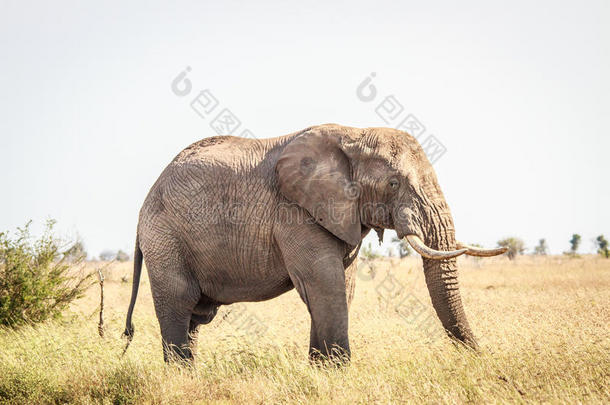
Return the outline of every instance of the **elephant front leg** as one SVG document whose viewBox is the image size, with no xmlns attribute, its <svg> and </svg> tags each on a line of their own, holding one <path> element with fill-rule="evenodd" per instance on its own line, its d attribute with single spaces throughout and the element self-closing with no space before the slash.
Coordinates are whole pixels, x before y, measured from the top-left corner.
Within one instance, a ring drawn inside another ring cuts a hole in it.
<svg viewBox="0 0 610 405">
<path fill-rule="evenodd" d="M 347 303 L 342 307 L 335 306 L 332 310 L 326 305 L 315 302 L 309 304 L 311 319 L 309 357 L 312 362 L 327 361 L 338 365 L 349 362 L 351 354 L 349 344 L 347 320 L 348 316 Z"/>
<path fill-rule="evenodd" d="M 300 296 L 306 305 L 311 317 L 311 322 L 309 356 L 312 361 L 330 361 L 337 364 L 348 362 L 351 354 L 349 345 L 348 330 L 348 306 L 345 288 L 345 272 L 341 261 L 338 257 L 331 259 L 327 258 L 313 261 L 309 266 L 302 263 L 291 272 L 291 277 Z"/>
</svg>

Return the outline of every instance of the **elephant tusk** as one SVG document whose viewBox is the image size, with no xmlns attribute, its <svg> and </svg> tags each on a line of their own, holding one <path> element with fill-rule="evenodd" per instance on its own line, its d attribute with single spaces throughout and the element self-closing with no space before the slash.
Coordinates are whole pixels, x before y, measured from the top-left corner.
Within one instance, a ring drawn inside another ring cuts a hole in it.
<svg viewBox="0 0 610 405">
<path fill-rule="evenodd" d="M 466 248 L 452 251 L 439 251 L 431 248 L 425 245 L 423 241 L 416 235 L 411 234 L 406 236 L 407 240 L 412 247 L 417 252 L 422 256 L 431 259 L 440 260 L 453 258 L 461 255 L 469 251 Z"/>
<path fill-rule="evenodd" d="M 508 249 L 507 247 L 503 247 L 491 249 L 485 249 L 471 246 L 464 244 L 460 242 L 456 242 L 459 249 L 467 249 L 466 255 L 482 257 L 489 257 L 499 255 L 505 253 Z"/>
</svg>

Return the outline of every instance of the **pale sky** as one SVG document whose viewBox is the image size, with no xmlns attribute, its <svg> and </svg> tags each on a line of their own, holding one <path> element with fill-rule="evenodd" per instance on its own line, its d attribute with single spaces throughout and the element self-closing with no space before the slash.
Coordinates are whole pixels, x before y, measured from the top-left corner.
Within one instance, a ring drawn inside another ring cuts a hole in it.
<svg viewBox="0 0 610 405">
<path fill-rule="evenodd" d="M 514 235 L 523 238 L 530 248 L 544 237 L 555 254 L 567 249 L 571 233 L 582 234 L 582 251 L 592 251 L 591 239 L 603 233 L 610 237 L 608 163 L 610 113 L 610 2 L 606 1 L 441 1 L 263 2 L 155 2 L 0 1 L 0 230 L 12 230 L 32 218 L 38 228 L 48 218 L 56 218 L 61 235 L 81 235 L 91 255 L 107 249 L 132 251 L 139 209 L 151 185 L 174 156 L 191 142 L 216 134 L 209 124 L 215 116 L 201 118 L 189 104 L 205 88 L 220 102 L 214 114 L 228 107 L 242 123 L 235 135 L 248 128 L 259 138 L 283 135 L 316 124 L 332 122 L 357 127 L 388 126 L 374 110 L 390 94 L 427 128 L 422 140 L 432 133 L 447 149 L 434 166 L 455 220 L 458 239 L 491 247 L 502 237 Z M 357 97 L 356 87 L 374 71 L 375 100 L 366 103 Z M 171 83 L 188 65 L 191 94 L 181 97 L 172 92 Z"/>
</svg>

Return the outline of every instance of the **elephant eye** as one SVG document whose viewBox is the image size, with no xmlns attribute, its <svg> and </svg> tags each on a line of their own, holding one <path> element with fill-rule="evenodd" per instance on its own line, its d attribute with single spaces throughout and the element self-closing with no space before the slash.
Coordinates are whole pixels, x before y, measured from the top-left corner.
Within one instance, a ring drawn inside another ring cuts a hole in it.
<svg viewBox="0 0 610 405">
<path fill-rule="evenodd" d="M 394 190 L 398 189 L 399 185 L 399 181 L 396 179 L 390 179 L 389 183 L 389 187 L 393 190 Z"/>
</svg>

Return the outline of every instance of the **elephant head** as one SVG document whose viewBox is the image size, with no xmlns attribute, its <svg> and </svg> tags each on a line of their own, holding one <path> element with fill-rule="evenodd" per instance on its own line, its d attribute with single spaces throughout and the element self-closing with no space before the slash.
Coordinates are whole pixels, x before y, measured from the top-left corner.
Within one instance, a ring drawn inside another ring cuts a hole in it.
<svg viewBox="0 0 610 405">
<path fill-rule="evenodd" d="M 473 348 L 478 347 L 464 312 L 459 289 L 456 257 L 462 254 L 489 256 L 504 253 L 503 249 L 482 250 L 461 244 L 456 239 L 452 216 L 438 183 L 434 170 L 416 139 L 404 132 L 388 128 L 375 128 L 359 129 L 330 124 L 307 129 L 293 139 L 285 148 L 277 163 L 280 190 L 284 196 L 307 210 L 318 224 L 351 246 L 360 244 L 363 229 L 394 229 L 400 238 L 405 238 L 422 257 L 426 281 L 434 308 L 445 329 L 450 336 Z"/>
</svg>

